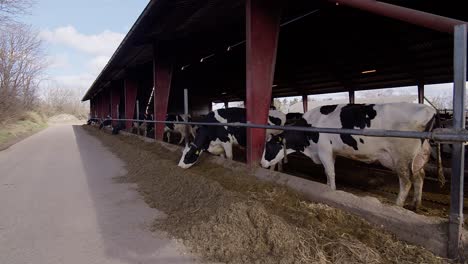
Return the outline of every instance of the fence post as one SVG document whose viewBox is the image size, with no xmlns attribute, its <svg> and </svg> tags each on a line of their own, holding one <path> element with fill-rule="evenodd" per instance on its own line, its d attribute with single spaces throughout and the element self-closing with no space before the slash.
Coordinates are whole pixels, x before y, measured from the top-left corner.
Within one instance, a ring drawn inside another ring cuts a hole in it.
<svg viewBox="0 0 468 264">
<path fill-rule="evenodd" d="M 463 142 L 453 143 L 452 158 L 451 198 L 450 204 L 449 227 L 448 256 L 462 261 L 463 256 L 462 252 L 463 242 L 463 214 L 464 170 L 464 146 Z M 454 129 L 461 131 L 465 129 L 465 107 L 466 85 L 467 39 L 467 29 L 465 24 L 455 26 L 454 32 L 454 80 L 453 103 L 453 125 Z"/>
</svg>

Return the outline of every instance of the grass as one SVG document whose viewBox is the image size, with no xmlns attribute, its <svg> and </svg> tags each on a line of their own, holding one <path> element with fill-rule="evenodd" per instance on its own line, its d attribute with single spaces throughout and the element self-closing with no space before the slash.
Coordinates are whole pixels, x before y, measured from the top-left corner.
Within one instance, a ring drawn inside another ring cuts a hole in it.
<svg viewBox="0 0 468 264">
<path fill-rule="evenodd" d="M 11 123 L 5 124 L 0 127 L 0 145 L 8 144 L 10 142 L 17 140 L 35 133 L 47 127 L 47 123 L 46 118 L 35 112 L 27 112 L 21 117 L 20 117 L 18 121 Z"/>
</svg>

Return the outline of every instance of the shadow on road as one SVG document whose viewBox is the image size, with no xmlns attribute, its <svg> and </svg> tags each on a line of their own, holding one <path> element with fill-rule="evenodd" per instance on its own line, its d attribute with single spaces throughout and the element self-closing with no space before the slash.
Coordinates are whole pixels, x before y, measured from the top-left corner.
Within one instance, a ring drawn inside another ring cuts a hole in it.
<svg viewBox="0 0 468 264">
<path fill-rule="evenodd" d="M 99 232 L 105 247 L 105 255 L 120 260 L 120 263 L 190 263 L 188 256 L 182 256 L 175 248 L 175 244 L 168 239 L 157 238 L 155 233 L 151 233 L 148 229 L 155 217 L 162 217 L 162 213 L 148 207 L 141 198 L 135 189 L 136 185 L 125 183 L 117 183 L 116 177 L 125 175 L 125 164 L 104 147 L 97 139 L 86 133 L 81 126 L 75 125 L 73 129 L 85 172 L 91 198 L 94 205 Z"/>
</svg>

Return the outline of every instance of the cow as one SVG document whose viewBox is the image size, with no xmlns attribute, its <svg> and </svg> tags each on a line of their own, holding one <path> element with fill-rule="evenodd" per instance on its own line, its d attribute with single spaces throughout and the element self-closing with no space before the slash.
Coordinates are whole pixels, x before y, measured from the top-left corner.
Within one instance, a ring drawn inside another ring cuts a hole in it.
<svg viewBox="0 0 468 264">
<path fill-rule="evenodd" d="M 112 130 L 112 134 L 115 135 L 119 134 L 120 131 L 125 129 L 125 121 L 120 121 L 116 124 L 118 125 L 113 126 Z"/>
<path fill-rule="evenodd" d="M 292 124 L 301 119 L 303 115 L 303 113 L 295 112 L 291 113 L 287 113 L 286 116 L 286 124 Z"/>
<path fill-rule="evenodd" d="M 396 172 L 399 178 L 400 188 L 396 202 L 397 206 L 403 206 L 412 184 L 414 188 L 414 196 L 412 206 L 416 210 L 421 204 L 423 181 L 425 175 L 423 167 L 428 161 L 430 154 L 430 147 L 428 140 L 399 138 L 388 138 L 316 133 L 312 132 L 290 131 L 284 131 L 284 133 L 273 137 L 267 142 L 261 161 L 261 165 L 266 168 L 274 165 L 280 161 L 287 155 L 294 152 L 300 152 L 312 159 L 314 163 L 323 165 L 327 176 L 327 183 L 332 190 L 336 190 L 334 161 L 336 156 L 340 156 L 368 163 L 378 163 Z M 365 104 L 327 105 L 313 109 L 305 113 L 302 119 L 295 123 L 294 126 L 307 127 L 321 127 L 351 129 L 378 129 L 408 131 L 431 131 L 434 124 L 436 113 L 434 109 L 426 105 L 406 103 L 390 103 L 388 104 Z"/>
<path fill-rule="evenodd" d="M 185 147 L 183 154 L 178 165 L 183 168 L 188 168 L 194 165 L 197 161 L 202 152 L 206 151 L 215 155 L 225 156 L 229 159 L 233 159 L 233 145 L 238 145 L 242 147 L 246 146 L 246 127 L 218 126 L 200 126 L 197 131 L 194 140 L 190 145 Z M 225 109 L 219 109 L 211 112 L 200 122 L 213 123 L 246 123 L 246 112 L 245 108 L 227 108 Z M 274 124 L 283 125 L 285 120 L 276 110 L 270 110 L 268 121 L 269 124 Z M 281 120 L 278 124 L 278 119 Z"/>
<path fill-rule="evenodd" d="M 97 118 L 90 118 L 89 120 L 88 118 L 87 125 L 94 126 L 98 124 L 99 123 L 99 119 Z"/>
<path fill-rule="evenodd" d="M 133 123 L 132 130 L 134 131 L 136 130 L 137 135 L 141 135 L 145 137 L 146 137 L 148 130 L 148 123 L 145 121 L 150 120 L 150 116 L 144 113 L 139 113 L 139 115 L 138 120 L 142 120 L 140 121 L 134 121 Z"/>
<path fill-rule="evenodd" d="M 180 124 L 166 123 L 164 129 L 164 133 L 166 134 L 167 140 L 170 144 L 171 133 L 179 134 L 181 137 L 179 143 L 178 141 L 179 146 L 184 140 L 186 138 L 190 135 L 187 134 L 187 125 Z M 176 114 L 168 114 L 166 117 L 166 121 L 174 121 L 185 122 L 185 118 L 180 115 Z M 193 126 L 189 126 L 188 128 L 188 132 L 194 139 L 195 137 L 195 132 L 196 128 Z M 191 118 L 189 114 L 188 118 L 188 122 L 191 122 Z"/>
<path fill-rule="evenodd" d="M 100 122 L 99 130 L 100 129 L 101 129 L 105 127 L 111 127 L 112 123 L 112 119 L 109 115 L 104 119 Z"/>
<path fill-rule="evenodd" d="M 280 126 L 284 126 L 286 122 L 286 115 L 283 113 L 275 109 L 270 109 L 269 112 L 268 123 L 269 125 Z M 269 139 L 270 136 L 275 135 L 282 133 L 282 131 L 281 130 L 267 129 L 266 132 L 267 139 Z"/>
</svg>

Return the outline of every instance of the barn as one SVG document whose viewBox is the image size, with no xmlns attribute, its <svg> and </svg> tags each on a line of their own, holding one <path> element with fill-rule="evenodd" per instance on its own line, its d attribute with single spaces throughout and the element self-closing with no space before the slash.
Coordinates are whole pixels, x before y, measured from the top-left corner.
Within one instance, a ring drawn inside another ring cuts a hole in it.
<svg viewBox="0 0 468 264">
<path fill-rule="evenodd" d="M 466 28 L 468 17 L 461 2 L 448 3 L 434 0 L 416 0 L 412 1 L 390 0 L 381 1 L 369 0 L 278 1 L 258 0 L 237 1 L 221 0 L 151 0 L 105 67 L 83 97 L 83 101 L 90 101 L 90 114 L 96 118 L 111 116 L 114 120 L 125 119 L 129 128 L 139 112 L 146 111 L 153 114 L 156 121 L 164 121 L 168 113 L 184 113 L 184 89 L 189 93 L 188 110 L 193 117 L 209 113 L 213 102 L 226 104 L 233 101 L 245 101 L 248 122 L 252 124 L 266 124 L 269 107 L 274 98 L 289 96 L 302 96 L 304 109 L 308 109 L 307 95 L 341 92 L 349 92 L 349 102 L 354 103 L 355 91 L 416 85 L 418 89 L 418 103 L 424 103 L 424 85 L 455 82 L 454 118 L 456 130 L 464 128 L 465 112 L 464 102 L 466 81 Z M 447 131 L 444 135 L 456 141 L 452 168 L 449 255 L 456 256 L 462 243 L 461 239 L 463 199 L 463 167 L 464 151 L 457 131 Z M 249 128 L 247 136 L 246 164 L 253 166 L 259 163 L 263 149 L 265 136 L 263 129 Z M 155 123 L 155 140 L 163 140 L 164 123 Z"/>
</svg>

